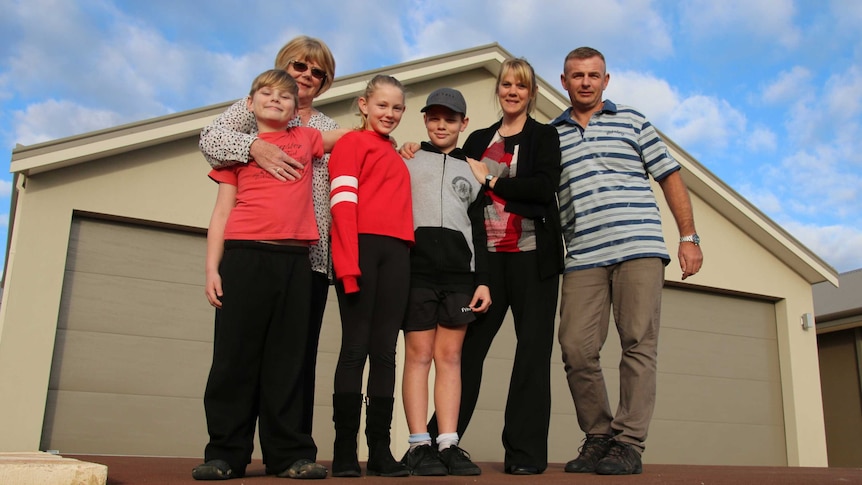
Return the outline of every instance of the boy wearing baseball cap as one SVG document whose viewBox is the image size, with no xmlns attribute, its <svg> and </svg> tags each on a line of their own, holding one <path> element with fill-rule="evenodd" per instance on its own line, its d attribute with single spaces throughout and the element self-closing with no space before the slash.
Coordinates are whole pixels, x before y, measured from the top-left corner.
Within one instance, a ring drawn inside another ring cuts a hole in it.
<svg viewBox="0 0 862 485">
<path fill-rule="evenodd" d="M 462 345 L 468 324 L 476 319 L 475 314 L 486 312 L 491 303 L 487 279 L 487 252 L 483 210 L 485 194 L 472 173 L 464 155 L 457 146 L 459 135 L 467 128 L 466 103 L 462 94 L 453 88 L 440 88 L 431 93 L 422 112 L 430 141 L 422 143 L 411 159 L 405 161 L 411 175 L 415 245 L 411 250 L 411 287 L 407 314 L 403 325 L 406 347 L 403 380 L 403 398 L 410 436 L 410 448 L 401 461 L 416 475 L 480 475 L 481 470 L 459 446 L 457 427 L 461 392 L 460 365 Z M 434 402 L 440 433 L 436 438 L 436 450 L 427 428 L 428 406 L 428 379 L 432 360 L 435 366 Z"/>
</svg>

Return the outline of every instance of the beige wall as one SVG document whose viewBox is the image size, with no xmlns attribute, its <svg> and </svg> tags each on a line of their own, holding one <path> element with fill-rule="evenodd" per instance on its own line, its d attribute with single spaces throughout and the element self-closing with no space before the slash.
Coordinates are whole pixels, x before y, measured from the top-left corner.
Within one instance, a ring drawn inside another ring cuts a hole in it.
<svg viewBox="0 0 862 485">
<path fill-rule="evenodd" d="M 76 210 L 205 229 L 215 194 L 215 185 L 205 177 L 206 166 L 197 150 L 197 139 L 191 138 L 32 176 L 20 194 L 8 263 L 3 304 L 0 308 L 0 425 L 0 451 L 30 451 L 38 448 L 42 425 L 72 211 Z M 693 197 L 698 228 L 707 260 L 701 274 L 687 282 L 707 288 L 724 289 L 769 297 L 778 301 L 776 315 L 787 440 L 787 460 L 790 465 L 826 466 L 826 450 L 820 397 L 815 334 L 801 330 L 799 317 L 813 309 L 809 283 L 723 217 L 699 197 Z M 493 94 L 493 81 L 484 71 L 471 71 L 447 79 L 462 90 L 469 101 L 470 128 L 481 128 L 498 119 Z M 408 111 L 395 136 L 399 142 L 426 138 L 419 111 L 429 91 L 439 86 L 438 80 L 409 85 Z M 349 100 L 320 107 L 345 127 L 356 123 Z M 672 255 L 676 252 L 677 233 L 667 208 L 662 202 L 666 235 Z M 399 415 L 394 432 L 398 437 L 406 435 L 403 415 Z M 675 261 L 666 272 L 668 280 L 677 281 L 680 275 Z M 559 113 L 535 114 L 543 122 Z M 318 426 L 327 419 L 318 412 Z"/>
</svg>

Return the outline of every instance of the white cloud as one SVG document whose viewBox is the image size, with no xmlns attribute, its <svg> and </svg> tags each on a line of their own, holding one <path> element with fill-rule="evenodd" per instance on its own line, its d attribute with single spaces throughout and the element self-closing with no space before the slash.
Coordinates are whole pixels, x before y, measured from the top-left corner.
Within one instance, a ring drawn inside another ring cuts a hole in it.
<svg viewBox="0 0 862 485">
<path fill-rule="evenodd" d="M 772 130 L 766 127 L 761 126 L 754 129 L 747 135 L 747 139 L 745 141 L 745 146 L 753 152 L 773 152 L 776 150 L 778 142 L 776 133 Z"/>
<path fill-rule="evenodd" d="M 802 34 L 793 21 L 796 11 L 793 0 L 724 0 L 720 1 L 708 0 L 691 0 L 681 4 L 681 23 L 687 26 L 694 37 L 704 39 L 716 37 L 731 37 L 744 40 L 749 45 L 753 44 L 752 39 L 771 42 L 776 41 L 786 48 L 793 48 L 799 44 Z"/>
<path fill-rule="evenodd" d="M 835 117 L 842 122 L 848 119 L 858 117 L 862 112 L 862 69 L 856 65 L 851 65 L 845 71 L 838 73 L 826 80 L 824 87 L 825 106 L 830 116 Z"/>
<path fill-rule="evenodd" d="M 651 74 L 632 71 L 621 71 L 617 73 L 612 72 L 605 96 L 613 101 L 621 104 L 632 105 L 650 119 L 660 129 L 666 129 L 670 124 L 670 120 L 676 107 L 681 104 L 680 96 L 666 80 L 656 77 Z"/>
<path fill-rule="evenodd" d="M 862 254 L 859 250 L 862 245 L 862 231 L 857 227 L 838 225 L 821 226 L 813 224 L 807 224 L 795 222 L 788 222 L 782 226 L 807 247 L 840 272 L 844 272 L 856 269 L 862 268 Z"/>
<path fill-rule="evenodd" d="M 611 73 L 609 85 L 605 93 L 607 98 L 619 103 L 633 106 L 644 114 L 657 127 L 677 143 L 688 150 L 696 148 L 712 150 L 728 146 L 732 140 L 744 133 L 747 121 L 745 115 L 733 107 L 726 101 L 715 97 L 696 94 L 688 96 L 679 93 L 667 80 L 656 77 L 651 74 L 632 71 L 624 71 L 617 74 Z M 764 133 L 757 134 L 762 137 L 768 136 Z"/>
<path fill-rule="evenodd" d="M 809 93 L 812 87 L 810 82 L 812 78 L 812 74 L 809 69 L 801 66 L 795 66 L 791 69 L 780 73 L 775 81 L 764 88 L 762 96 L 764 101 L 771 104 L 792 102 L 799 99 L 802 93 Z"/>
<path fill-rule="evenodd" d="M 806 225 L 814 227 L 841 226 L 862 228 L 858 209 L 862 204 L 862 177 L 857 169 L 836 157 L 836 152 L 828 147 L 821 147 L 815 150 L 797 152 L 785 158 L 777 165 L 764 167 L 751 173 L 742 193 L 771 217 L 779 221 L 790 221 L 801 226 Z M 861 253 L 856 245 L 855 251 Z"/>
<path fill-rule="evenodd" d="M 557 83 L 565 55 L 570 50 L 583 45 L 589 45 L 602 51 L 608 59 L 610 71 L 619 65 L 625 65 L 627 60 L 641 62 L 645 60 L 665 58 L 673 54 L 674 48 L 671 34 L 672 26 L 650 0 L 605 0 L 601 2 L 574 2 L 566 0 L 525 0 L 503 4 L 495 0 L 480 0 L 465 2 L 457 0 L 413 1 L 405 28 L 413 41 L 409 58 L 425 57 L 492 42 L 496 42 L 516 56 L 526 57 L 540 75 L 557 87 Z M 625 26 L 626 36 L 619 36 L 621 26 Z M 476 21 L 481 19 L 482 28 L 476 28 Z"/>
<path fill-rule="evenodd" d="M 734 139 L 746 130 L 746 116 L 732 107 L 727 101 L 710 96 L 694 95 L 685 99 L 674 110 L 670 117 L 670 125 L 666 130 L 669 136 L 682 146 L 692 145 L 715 149 L 724 148 Z"/>
<path fill-rule="evenodd" d="M 784 214 L 781 197 L 779 197 L 767 187 L 755 186 L 749 183 L 740 186 L 739 191 L 741 195 L 761 211 L 769 215 L 770 218 L 777 219 Z"/>
<path fill-rule="evenodd" d="M 47 100 L 42 102 L 28 106 L 25 111 L 13 113 L 15 129 L 14 137 L 17 142 L 26 145 L 30 145 L 80 133 L 102 129 L 124 123 L 125 118 L 118 113 L 106 110 L 92 109 L 65 100 Z"/>
</svg>

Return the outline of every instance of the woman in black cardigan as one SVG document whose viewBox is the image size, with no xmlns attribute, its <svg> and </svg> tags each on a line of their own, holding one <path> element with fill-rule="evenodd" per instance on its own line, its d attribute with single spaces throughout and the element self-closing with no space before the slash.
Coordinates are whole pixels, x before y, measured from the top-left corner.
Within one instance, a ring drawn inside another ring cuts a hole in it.
<svg viewBox="0 0 862 485">
<path fill-rule="evenodd" d="M 505 451 L 505 469 L 507 473 L 526 475 L 542 473 L 547 467 L 547 446 L 551 404 L 550 365 L 560 274 L 563 268 L 561 231 L 556 196 L 561 171 L 559 138 L 555 127 L 538 122 L 529 116 L 538 93 L 534 70 L 525 59 L 511 59 L 504 62 L 498 75 L 496 89 L 503 115 L 500 121 L 487 128 L 475 131 L 468 138 L 463 148 L 468 157 L 475 177 L 486 187 L 485 223 L 488 240 L 491 299 L 493 303 L 488 312 L 469 325 L 462 350 L 462 393 L 458 427 L 458 434 L 463 436 L 477 403 L 485 358 L 510 306 L 513 314 L 517 343 L 506 408 L 502 438 Z M 429 431 L 435 436 L 437 428 L 435 416 L 429 424 Z"/>
</svg>

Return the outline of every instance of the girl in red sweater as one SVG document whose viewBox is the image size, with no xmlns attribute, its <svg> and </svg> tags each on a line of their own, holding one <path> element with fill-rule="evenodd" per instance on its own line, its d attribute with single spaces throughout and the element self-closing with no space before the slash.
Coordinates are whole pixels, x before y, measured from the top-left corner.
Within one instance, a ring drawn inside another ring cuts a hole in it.
<svg viewBox="0 0 862 485">
<path fill-rule="evenodd" d="M 392 76 L 378 75 L 373 78 L 358 101 L 362 122 L 360 129 L 344 135 L 334 147 L 329 162 L 331 190 L 330 198 L 332 218 L 332 251 L 342 328 L 342 342 L 335 374 L 333 402 L 336 435 L 331 475 L 338 477 L 357 477 L 361 474 L 356 451 L 362 398 L 361 387 L 366 360 L 370 361 L 367 389 L 367 412 L 366 433 L 369 450 L 367 475 L 408 476 L 409 470 L 393 458 L 390 449 L 390 430 L 394 400 L 396 342 L 405 312 L 410 282 L 409 248 L 414 242 L 409 171 L 393 146 L 389 135 L 398 125 L 405 110 L 403 85 Z"/>
</svg>

